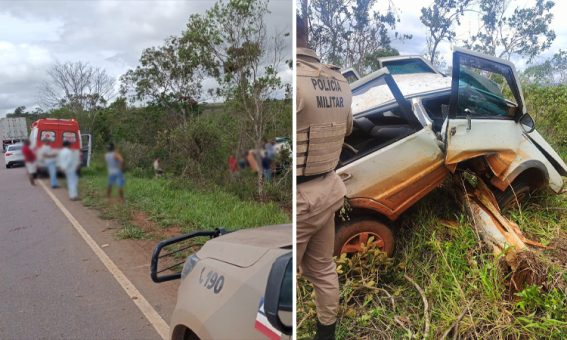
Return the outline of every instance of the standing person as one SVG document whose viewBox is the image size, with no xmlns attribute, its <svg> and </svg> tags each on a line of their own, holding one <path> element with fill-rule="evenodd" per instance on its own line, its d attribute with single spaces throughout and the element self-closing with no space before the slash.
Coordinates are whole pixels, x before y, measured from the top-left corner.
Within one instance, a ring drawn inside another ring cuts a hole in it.
<svg viewBox="0 0 567 340">
<path fill-rule="evenodd" d="M 154 173 L 155 177 L 157 178 L 162 176 L 164 171 L 163 170 L 161 167 L 161 162 L 160 158 L 156 158 L 153 163 Z"/>
<path fill-rule="evenodd" d="M 71 143 L 66 140 L 63 143 L 63 149 L 59 153 L 57 159 L 57 163 L 59 167 L 65 174 L 67 182 L 68 192 L 70 200 L 74 201 L 79 199 L 78 192 L 78 176 L 77 172 L 80 165 L 79 154 L 76 150 L 72 150 L 70 147 Z"/>
<path fill-rule="evenodd" d="M 264 141 L 264 148 L 266 152 L 266 156 L 271 160 L 273 160 L 275 156 L 275 146 L 273 141 L 267 141 L 265 138 Z"/>
<path fill-rule="evenodd" d="M 231 154 L 228 158 L 228 165 L 230 173 L 233 174 L 237 172 L 238 170 L 238 166 L 237 161 L 235 156 Z"/>
<path fill-rule="evenodd" d="M 122 156 L 116 149 L 113 143 L 110 143 L 107 148 L 107 152 L 105 155 L 105 160 L 107 165 L 108 179 L 107 196 L 110 200 L 112 192 L 112 188 L 115 184 L 118 188 L 119 196 L 122 201 L 124 201 L 124 193 L 123 189 L 125 184 L 125 178 L 123 173 L 123 169 L 124 161 Z"/>
<path fill-rule="evenodd" d="M 249 150 L 247 154 L 246 159 L 248 163 L 248 165 L 252 172 L 255 173 L 259 171 L 258 167 L 258 163 L 254 154 L 255 151 L 253 150 Z"/>
<path fill-rule="evenodd" d="M 59 187 L 57 179 L 57 151 L 51 147 L 51 141 L 49 138 L 45 138 L 42 140 L 43 144 L 39 149 L 37 153 L 38 157 L 38 161 L 42 164 L 42 163 L 46 165 L 50 178 L 50 183 L 52 188 L 57 188 Z"/>
<path fill-rule="evenodd" d="M 264 152 L 264 154 L 262 158 L 262 165 L 263 175 L 267 183 L 271 181 L 272 174 L 271 163 L 270 157 L 269 159 L 267 152 Z"/>
<path fill-rule="evenodd" d="M 315 292 L 317 319 L 316 339 L 334 339 L 339 301 L 339 286 L 333 254 L 335 230 L 335 212 L 343 206 L 346 193 L 345 185 L 334 170 L 338 162 L 345 135 L 351 134 L 352 126 L 351 104 L 352 96 L 348 82 L 341 74 L 323 65 L 315 52 L 307 47 L 307 26 L 298 14 L 297 19 L 297 74 L 296 78 L 297 98 L 296 116 L 297 128 L 297 152 L 296 156 L 297 172 L 297 261 L 301 274 L 314 285 Z"/>
<path fill-rule="evenodd" d="M 26 168 L 31 185 L 33 186 L 35 185 L 35 181 L 37 170 L 36 156 L 34 152 L 30 146 L 30 142 L 27 138 L 23 143 L 22 152 L 24 159 Z"/>
</svg>

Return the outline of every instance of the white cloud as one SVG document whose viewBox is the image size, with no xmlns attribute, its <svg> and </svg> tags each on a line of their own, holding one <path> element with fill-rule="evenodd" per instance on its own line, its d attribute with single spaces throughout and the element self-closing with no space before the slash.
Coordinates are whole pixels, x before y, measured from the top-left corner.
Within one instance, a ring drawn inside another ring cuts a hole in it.
<svg viewBox="0 0 567 340">
<path fill-rule="evenodd" d="M 185 1 L 171 0 L 149 1 L 145 0 L 75 1 L 49 0 L 11 1 L 2 0 L 0 8 L 0 43 L 4 44 L 2 59 L 9 58 L 0 62 L 0 116 L 20 105 L 31 107 L 36 104 L 36 87 L 44 79 L 44 75 L 49 65 L 56 60 L 63 61 L 84 61 L 105 69 L 109 74 L 118 77 L 128 69 L 136 66 L 143 49 L 161 44 L 168 36 L 181 34 L 191 14 L 203 13 L 213 5 L 214 1 Z M 272 12 L 266 21 L 271 30 L 285 30 L 291 33 L 292 7 L 292 0 L 272 0 L 268 6 Z M 291 41 L 285 48 L 291 57 Z"/>
</svg>

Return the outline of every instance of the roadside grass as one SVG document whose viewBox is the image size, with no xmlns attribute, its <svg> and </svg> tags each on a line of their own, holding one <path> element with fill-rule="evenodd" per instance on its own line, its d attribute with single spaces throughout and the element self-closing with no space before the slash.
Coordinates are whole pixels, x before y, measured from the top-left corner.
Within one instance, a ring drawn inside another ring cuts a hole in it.
<svg viewBox="0 0 567 340">
<path fill-rule="evenodd" d="M 231 230 L 274 224 L 289 223 L 291 218 L 274 203 L 262 203 L 242 200 L 235 195 L 223 191 L 219 187 L 208 190 L 195 186 L 187 182 L 180 183 L 177 179 L 138 177 L 126 173 L 125 203 L 121 203 L 116 198 L 109 202 L 106 197 L 106 183 L 107 179 L 104 170 L 96 164 L 90 168 L 84 169 L 80 184 L 80 188 L 83 198 L 83 204 L 99 210 L 101 218 L 117 220 L 123 227 L 117 233 L 117 238 L 163 238 L 171 234 L 166 231 L 188 232 L 196 230 L 211 230 L 218 227 L 222 227 Z M 137 223 L 135 216 L 141 213 L 145 224 L 151 225 L 151 228 L 145 228 Z"/>
<path fill-rule="evenodd" d="M 337 260 L 341 292 L 337 334 L 338 339 L 456 338 L 511 339 L 554 338 L 567 338 L 567 247 L 564 253 L 555 253 L 551 249 L 540 253 L 548 260 L 550 268 L 547 279 L 542 287 L 530 286 L 517 293 L 510 291 L 507 282 L 507 274 L 500 265 L 501 258 L 495 258 L 491 249 L 486 249 L 480 242 L 464 211 L 452 198 L 450 190 L 442 188 L 430 194 L 407 213 L 395 228 L 396 248 L 393 258 L 388 259 L 374 249 L 350 258 L 342 257 Z M 567 197 L 538 193 L 519 209 L 506 213 L 517 222 L 528 237 L 546 244 L 553 244 L 567 235 Z M 308 339 L 314 336 L 316 318 L 312 287 L 306 280 L 300 278 L 298 286 L 298 339 Z"/>
</svg>

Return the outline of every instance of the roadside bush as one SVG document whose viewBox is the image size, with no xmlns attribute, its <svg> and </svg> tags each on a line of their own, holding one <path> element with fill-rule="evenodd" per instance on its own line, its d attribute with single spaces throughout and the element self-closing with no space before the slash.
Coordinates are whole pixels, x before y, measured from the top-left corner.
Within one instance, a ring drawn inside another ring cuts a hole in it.
<svg viewBox="0 0 567 340">
<path fill-rule="evenodd" d="M 140 170 L 143 172 L 149 172 L 151 169 L 153 160 L 150 153 L 150 147 L 142 144 L 126 141 L 119 144 L 118 147 L 119 152 L 123 155 L 125 162 L 125 166 L 127 171 L 131 171 L 135 169 Z"/>
<path fill-rule="evenodd" d="M 216 180 L 225 174 L 226 166 L 226 156 L 229 152 L 225 140 L 225 132 L 219 126 L 215 126 L 214 122 L 210 120 L 198 117 L 190 120 L 188 122 L 170 130 L 162 131 L 158 133 L 156 148 L 163 157 L 163 166 L 166 171 L 179 176 L 207 181 L 211 180 Z"/>
<path fill-rule="evenodd" d="M 536 123 L 536 128 L 546 139 L 550 144 L 559 149 L 564 156 L 567 155 L 567 85 L 549 86 L 529 84 L 524 87 L 525 98 L 528 112 L 532 115 Z"/>
</svg>

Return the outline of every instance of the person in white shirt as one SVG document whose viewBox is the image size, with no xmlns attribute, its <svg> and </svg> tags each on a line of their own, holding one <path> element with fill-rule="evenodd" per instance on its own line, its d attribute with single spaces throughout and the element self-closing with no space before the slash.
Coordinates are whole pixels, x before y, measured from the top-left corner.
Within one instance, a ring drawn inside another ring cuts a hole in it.
<svg viewBox="0 0 567 340">
<path fill-rule="evenodd" d="M 78 200 L 78 178 L 77 171 L 80 164 L 78 152 L 70 149 L 70 141 L 63 141 L 63 149 L 59 152 L 58 156 L 57 161 L 59 167 L 65 174 L 67 180 L 67 184 L 69 195 L 70 200 Z"/>
<path fill-rule="evenodd" d="M 51 147 L 51 140 L 45 138 L 42 140 L 43 144 L 39 149 L 37 153 L 39 163 L 43 164 L 47 167 L 50 178 L 50 183 L 52 188 L 57 188 L 59 187 L 57 179 L 57 171 L 56 167 L 57 157 L 57 151 Z"/>
</svg>

